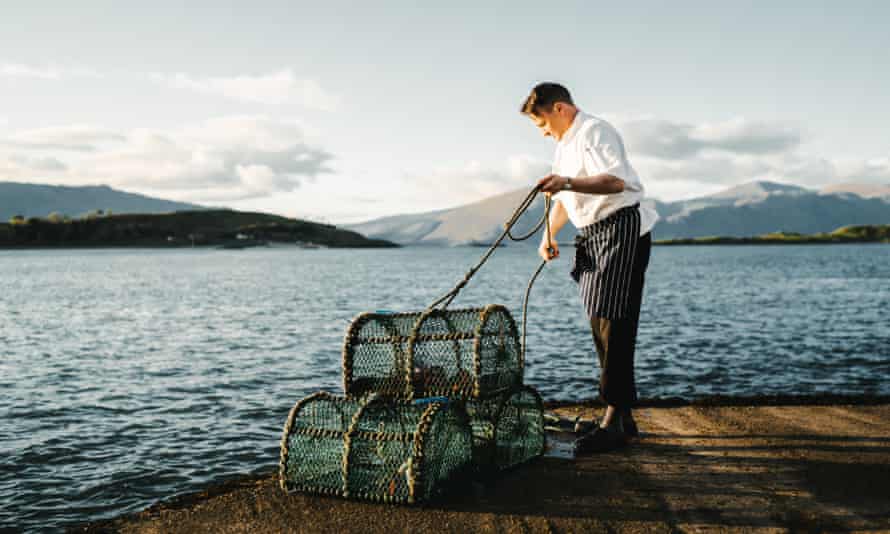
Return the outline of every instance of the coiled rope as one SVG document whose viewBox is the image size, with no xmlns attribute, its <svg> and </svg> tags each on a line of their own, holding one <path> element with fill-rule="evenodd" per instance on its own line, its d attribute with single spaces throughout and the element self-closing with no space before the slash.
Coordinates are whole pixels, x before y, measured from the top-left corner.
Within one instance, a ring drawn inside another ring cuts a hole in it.
<svg viewBox="0 0 890 534">
<path fill-rule="evenodd" d="M 442 310 L 446 308 L 481 267 L 505 238 L 518 242 L 526 240 L 533 236 L 541 227 L 545 225 L 548 247 L 552 240 L 549 218 L 551 206 L 551 195 L 545 195 L 545 207 L 542 219 L 526 234 L 518 237 L 513 235 L 511 231 L 521 216 L 531 205 L 541 189 L 540 185 L 536 185 L 514 211 L 504 226 L 504 230 L 481 258 L 452 289 L 428 306 L 427 310 L 433 309 L 440 305 Z M 528 282 L 523 301 L 522 312 L 522 326 L 521 361 L 525 361 L 526 341 L 527 309 L 528 301 L 531 288 L 538 275 L 546 264 L 548 260 L 543 260 Z"/>
</svg>

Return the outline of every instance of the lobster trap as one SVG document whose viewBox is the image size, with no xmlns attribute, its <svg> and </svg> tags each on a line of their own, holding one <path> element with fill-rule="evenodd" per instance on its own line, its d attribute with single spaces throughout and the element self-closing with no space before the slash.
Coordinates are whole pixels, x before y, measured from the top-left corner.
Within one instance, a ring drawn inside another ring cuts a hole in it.
<svg viewBox="0 0 890 534">
<path fill-rule="evenodd" d="M 549 196 L 545 198 L 545 214 L 535 228 L 523 237 L 514 237 L 509 232 L 540 190 L 537 186 L 516 210 L 500 236 L 481 259 L 454 288 L 421 312 L 364 312 L 353 319 L 343 340 L 342 359 L 344 397 L 320 391 L 298 401 L 289 413 L 281 441 L 279 481 L 284 492 L 301 491 L 388 502 L 411 503 L 429 500 L 462 475 L 503 470 L 540 456 L 545 449 L 544 414 L 541 397 L 532 387 L 523 385 L 526 309 L 531 286 L 546 262 L 541 264 L 528 283 L 523 306 L 522 341 L 512 316 L 503 305 L 491 304 L 483 307 L 449 310 L 445 309 L 506 236 L 518 241 L 528 238 L 549 221 Z"/>
<path fill-rule="evenodd" d="M 441 491 L 446 485 L 473 468 L 473 438 L 466 413 L 460 405 L 447 402 L 396 402 L 373 394 L 360 399 L 336 396 L 325 392 L 318 392 L 299 401 L 290 412 L 282 438 L 279 477 L 281 488 L 288 492 L 301 491 L 387 502 L 413 503 L 427 500 Z"/>
<path fill-rule="evenodd" d="M 359 396 L 372 392 L 392 397 L 409 399 L 432 396 L 444 396 L 460 398 L 486 398 L 514 390 L 522 383 L 524 364 L 515 322 L 506 307 L 493 304 L 484 307 L 452 310 L 430 309 L 423 312 L 391 313 L 363 313 L 352 321 L 345 337 L 343 351 L 343 376 L 344 390 L 348 396 Z"/>
</svg>

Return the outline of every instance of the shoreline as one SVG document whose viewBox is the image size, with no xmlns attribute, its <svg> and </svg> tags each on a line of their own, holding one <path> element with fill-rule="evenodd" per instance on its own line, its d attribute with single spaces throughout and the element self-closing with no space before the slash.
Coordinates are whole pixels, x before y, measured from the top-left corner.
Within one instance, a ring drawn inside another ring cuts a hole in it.
<svg viewBox="0 0 890 534">
<path fill-rule="evenodd" d="M 234 477 L 155 503 L 141 511 L 70 527 L 69 532 L 388 532 L 395 530 L 450 532 L 483 531 L 615 531 L 622 532 L 706 530 L 733 531 L 767 528 L 804 530 L 890 529 L 890 516 L 884 496 L 890 494 L 890 396 L 766 396 L 742 398 L 715 398 L 686 401 L 671 399 L 650 400 L 635 411 L 644 438 L 623 450 L 571 459 L 552 453 L 472 486 L 472 491 L 453 491 L 441 499 L 422 506 L 394 506 L 298 493 L 287 495 L 278 487 L 277 466 Z M 548 408 L 566 416 L 598 414 L 598 402 L 548 403 Z"/>
<path fill-rule="evenodd" d="M 166 250 L 183 250 L 190 249 L 213 250 L 267 249 L 271 248 L 300 250 L 305 249 L 310 249 L 314 247 L 302 247 L 294 242 L 276 242 L 259 245 L 253 245 L 231 248 L 224 247 L 225 243 L 205 243 L 193 245 L 181 244 L 158 244 L 154 245 L 142 243 L 126 244 L 90 244 L 74 245 L 70 244 L 62 245 L 26 245 L 14 246 L 0 245 L 0 251 L 31 250 L 104 250 L 127 249 Z M 399 245 L 378 246 L 374 245 L 362 246 L 344 246 L 322 245 L 317 249 L 380 249 L 403 248 Z"/>
<path fill-rule="evenodd" d="M 675 397 L 648 397 L 640 398 L 636 404 L 637 408 L 713 407 L 729 407 L 736 406 L 757 407 L 780 406 L 825 406 L 842 405 L 859 406 L 890 405 L 890 394 L 764 394 L 759 395 L 709 395 L 691 398 Z M 545 409 L 556 409 L 568 407 L 590 408 L 601 407 L 602 403 L 596 398 L 569 400 L 555 399 L 544 402 Z"/>
<path fill-rule="evenodd" d="M 0 245 L 0 251 L 33 250 L 105 250 L 128 249 L 167 250 L 194 249 L 224 249 L 224 243 L 206 243 L 193 245 L 183 244 L 172 245 L 164 243 L 153 244 L 141 243 L 113 244 L 91 244 L 37 245 Z M 665 247 L 700 246 L 769 246 L 854 245 L 890 245 L 890 241 L 764 241 L 743 239 L 738 241 L 680 241 L 668 240 L 652 242 L 652 246 Z M 380 250 L 406 248 L 432 248 L 487 247 L 488 245 L 420 245 L 414 244 L 404 245 L 395 244 L 391 245 L 350 245 L 346 246 L 324 245 L 318 248 L 329 249 L 355 249 L 359 250 L 372 249 Z M 293 242 L 270 242 L 264 245 L 251 245 L 244 247 L 237 247 L 233 249 L 270 248 L 304 248 Z M 568 249 L 574 247 L 574 243 L 557 243 L 562 248 Z M 497 248 L 505 248 L 511 245 L 501 244 Z M 531 245 L 512 245 L 514 248 Z"/>
<path fill-rule="evenodd" d="M 833 240 L 829 241 L 819 240 L 765 240 L 745 238 L 734 239 L 730 238 L 725 240 L 711 240 L 699 241 L 692 239 L 653 241 L 652 246 L 712 246 L 723 245 L 740 246 L 763 245 L 775 246 L 780 245 L 842 245 L 865 244 L 885 245 L 890 244 L 889 240 Z"/>
</svg>

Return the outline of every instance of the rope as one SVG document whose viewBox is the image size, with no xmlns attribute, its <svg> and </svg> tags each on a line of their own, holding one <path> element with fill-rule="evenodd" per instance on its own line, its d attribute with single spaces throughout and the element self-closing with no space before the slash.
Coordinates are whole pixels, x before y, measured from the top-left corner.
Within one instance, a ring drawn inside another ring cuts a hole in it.
<svg viewBox="0 0 890 534">
<path fill-rule="evenodd" d="M 530 207 L 540 190 L 540 186 L 536 185 L 514 211 L 504 226 L 504 230 L 481 258 L 451 290 L 428 306 L 426 310 L 431 310 L 443 302 L 441 309 L 447 308 L 457 295 L 487 260 L 505 238 L 518 242 L 528 239 L 534 235 L 542 226 L 546 226 L 546 231 L 548 246 L 552 239 L 549 217 L 552 202 L 549 194 L 545 196 L 545 207 L 542 219 L 535 225 L 533 229 L 524 235 L 518 237 L 513 235 L 511 231 L 523 213 Z M 543 260 L 528 282 L 524 297 L 522 309 L 522 332 L 521 355 L 522 361 L 525 362 L 527 313 L 528 299 L 533 283 L 548 261 Z"/>
</svg>

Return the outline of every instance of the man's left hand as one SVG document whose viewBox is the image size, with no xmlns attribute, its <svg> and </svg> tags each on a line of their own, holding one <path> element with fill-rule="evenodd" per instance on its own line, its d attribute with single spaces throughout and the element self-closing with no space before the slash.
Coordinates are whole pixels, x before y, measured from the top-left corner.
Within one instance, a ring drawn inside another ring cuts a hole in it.
<svg viewBox="0 0 890 534">
<path fill-rule="evenodd" d="M 538 183 L 542 192 L 549 193 L 555 193 L 561 191 L 567 182 L 568 180 L 564 177 L 555 174 L 551 174 L 539 180 Z"/>
</svg>

